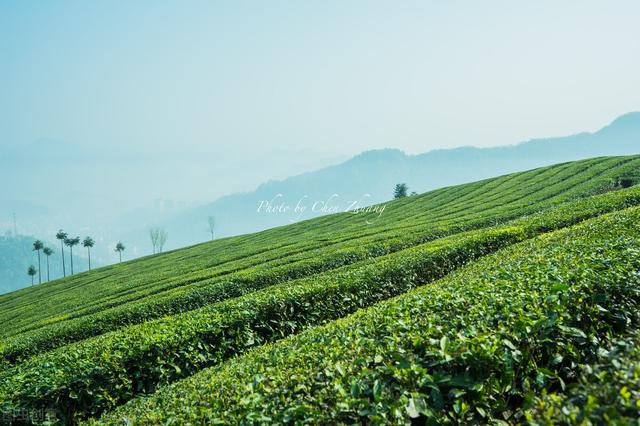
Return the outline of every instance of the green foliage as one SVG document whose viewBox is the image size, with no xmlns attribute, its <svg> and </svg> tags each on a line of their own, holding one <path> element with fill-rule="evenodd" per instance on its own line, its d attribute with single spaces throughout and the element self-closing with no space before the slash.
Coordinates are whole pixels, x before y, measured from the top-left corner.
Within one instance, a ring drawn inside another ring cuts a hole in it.
<svg viewBox="0 0 640 426">
<path fill-rule="evenodd" d="M 19 406 L 31 409 L 54 408 L 70 417 L 92 415 L 130 398 L 137 393 L 153 391 L 159 383 L 168 382 L 192 373 L 205 366 L 214 364 L 254 346 L 294 333 L 307 326 L 338 318 L 424 283 L 441 277 L 459 265 L 505 245 L 525 238 L 523 230 L 518 228 L 478 231 L 440 240 L 387 256 L 362 266 L 349 266 L 342 270 L 288 283 L 182 315 L 149 322 L 67 346 L 43 355 L 31 358 L 1 374 L 0 397 L 6 401 L 5 410 Z"/>
<path fill-rule="evenodd" d="M 35 266 L 34 265 L 30 265 L 27 270 L 27 274 L 32 277 L 36 275 L 37 274 L 37 270 Z"/>
<path fill-rule="evenodd" d="M 404 183 L 400 183 L 395 185 L 393 194 L 394 198 L 395 199 L 399 199 L 407 197 L 408 190 L 408 186 Z"/>
<path fill-rule="evenodd" d="M 44 247 L 44 243 L 40 240 L 36 240 L 33 244 L 33 250 L 36 251 L 42 250 Z"/>
<path fill-rule="evenodd" d="M 6 361 L 13 363 L 31 355 L 118 328 L 124 324 L 132 324 L 144 319 L 169 315 L 194 309 L 286 281 L 312 275 L 394 252 L 414 246 L 418 243 L 435 239 L 432 234 L 388 238 L 381 241 L 377 238 L 367 243 L 360 239 L 358 249 L 354 247 L 347 251 L 336 251 L 318 258 L 315 252 L 306 252 L 301 256 L 288 256 L 289 261 L 281 265 L 268 264 L 232 274 L 223 279 L 200 282 L 198 288 L 180 287 L 164 296 L 158 295 L 152 299 L 123 305 L 47 326 L 6 339 L 4 347 L 0 349 L 0 357 Z M 513 221 L 512 225 L 522 227 L 530 236 L 571 225 L 583 220 L 608 212 L 640 204 L 640 189 L 626 190 L 579 200 Z"/>
<path fill-rule="evenodd" d="M 68 346 L 44 355 L 34 357 L 5 372 L 6 384 L 0 387 L 0 393 L 31 408 L 67 408 L 69 416 L 94 415 L 139 393 L 152 392 L 158 384 L 173 381 L 242 352 L 248 348 L 298 332 L 301 328 L 339 318 L 352 312 L 441 277 L 457 267 L 483 255 L 541 232 L 571 224 L 605 210 L 631 203 L 640 201 L 640 192 L 614 193 L 572 203 L 527 218 L 514 221 L 512 225 L 462 233 L 309 277 L 272 286 L 268 290 L 256 292 L 184 314 L 150 322 Z M 449 338 L 440 340 L 441 351 L 446 351 Z"/>
<path fill-rule="evenodd" d="M 532 409 L 527 414 L 527 420 L 532 424 L 596 424 L 600 423 L 615 424 L 637 424 L 640 411 L 640 330 L 636 329 L 610 341 L 608 347 L 599 350 L 592 364 L 580 364 L 577 369 L 577 378 L 568 384 L 566 391 L 562 392 L 552 389 L 544 392 L 534 399 Z"/>
<path fill-rule="evenodd" d="M 640 187 L 611 191 L 611 182 L 640 168 L 639 157 L 615 157 L 562 164 L 426 193 L 389 203 L 381 216 L 375 213 L 347 213 L 328 216 L 254 234 L 223 239 L 94 271 L 0 297 L 0 410 L 56 408 L 67 421 L 93 415 L 217 364 L 224 370 L 236 355 L 350 314 L 433 281 L 470 262 L 509 245 L 613 211 L 640 204 Z M 399 421 L 433 411 L 433 402 L 416 390 L 408 395 L 390 385 L 387 376 L 376 376 L 370 384 L 353 375 L 332 390 L 358 400 L 370 392 L 374 402 L 382 404 L 396 396 L 403 403 L 380 417 L 361 415 L 374 422 Z M 471 410 L 483 419 L 500 419 L 493 406 L 473 405 L 463 395 L 455 396 L 439 395 L 445 405 L 451 398 L 462 401 L 449 410 L 460 417 L 441 417 L 454 423 Z M 428 344 L 446 361 L 457 360 L 458 335 L 453 332 L 431 337 Z M 475 303 L 471 292 L 457 294 L 460 282 L 452 280 L 452 288 L 440 296 L 451 298 L 450 327 L 458 325 L 454 312 L 465 303 Z M 541 250 L 553 261 L 563 258 L 561 243 L 553 253 L 543 238 L 526 246 L 528 251 Z M 531 288 L 555 276 L 554 269 L 531 268 Z M 576 279 L 552 284 L 553 294 L 570 291 Z M 474 270 L 479 275 L 501 269 L 496 260 Z M 340 417 L 342 404 L 327 422 L 353 421 L 353 413 Z M 509 279 L 525 279 L 527 275 L 506 273 L 505 288 L 515 288 Z M 490 291 L 477 293 L 478 300 L 491 306 Z M 417 306 L 412 314 L 431 319 L 429 311 Z M 411 324 L 411 316 L 388 323 Z M 490 335 L 492 323 L 477 329 Z M 267 412 L 249 418 L 267 421 Z M 514 250 L 513 259 L 529 253 Z M 343 341 L 351 349 L 360 341 Z M 565 332 L 581 337 L 569 325 Z M 521 341 L 506 338 L 517 349 Z M 376 343 L 384 348 L 385 342 L 381 335 Z M 500 400 L 492 392 L 487 402 Z M 471 391 L 455 388 L 454 394 Z M 239 417 L 228 417 L 235 424 Z M 481 315 L 472 309 L 467 314 Z M 305 408 L 297 406 L 301 416 Z"/>
<path fill-rule="evenodd" d="M 84 239 L 82 242 L 83 247 L 87 248 L 91 248 L 94 246 L 95 242 L 91 237 L 88 236 L 84 238 Z"/>
<path fill-rule="evenodd" d="M 637 419 L 637 345 L 628 342 L 624 348 L 632 355 L 617 368 L 611 366 L 612 346 L 621 347 L 615 336 L 640 319 L 640 228 L 640 209 L 634 208 L 507 248 L 437 282 L 343 319 L 260 348 L 165 388 L 149 398 L 135 400 L 98 420 L 102 424 L 199 424 L 203 423 L 252 424 L 304 423 L 319 424 L 373 423 L 378 424 L 497 424 L 518 423 L 541 416 L 543 422 L 576 423 L 573 411 L 565 409 L 576 375 L 586 371 L 599 377 L 602 368 L 615 372 L 616 382 L 589 388 L 590 413 L 596 422 L 604 422 L 603 412 L 611 414 L 610 420 Z M 568 397 L 549 398 L 568 391 Z M 610 405 L 598 408 L 599 401 Z"/>
<path fill-rule="evenodd" d="M 72 248 L 80 243 L 80 237 L 75 237 L 71 238 L 65 238 L 64 240 L 64 244 L 69 247 Z"/>
<path fill-rule="evenodd" d="M 119 261 L 122 262 L 122 253 L 126 248 L 122 242 L 118 242 L 115 247 L 115 250 L 113 250 L 119 254 Z"/>
<path fill-rule="evenodd" d="M 60 290 L 52 293 L 47 287 L 14 295 L 0 312 L 0 320 L 5 326 L 0 331 L 0 335 L 12 336 L 32 343 L 33 353 L 128 325 L 197 308 L 277 283 L 325 271 L 368 258 L 382 255 L 454 233 L 498 223 L 557 205 L 568 200 L 591 194 L 615 175 L 638 167 L 640 161 L 635 158 L 611 158 L 566 164 L 436 191 L 388 205 L 384 215 L 370 225 L 366 225 L 367 216 L 349 214 L 335 215 L 247 236 L 225 239 L 158 256 L 144 258 L 119 267 L 103 268 L 90 274 L 54 283 Z M 14 343 L 11 337 L 10 346 L 25 347 L 23 343 Z"/>
</svg>

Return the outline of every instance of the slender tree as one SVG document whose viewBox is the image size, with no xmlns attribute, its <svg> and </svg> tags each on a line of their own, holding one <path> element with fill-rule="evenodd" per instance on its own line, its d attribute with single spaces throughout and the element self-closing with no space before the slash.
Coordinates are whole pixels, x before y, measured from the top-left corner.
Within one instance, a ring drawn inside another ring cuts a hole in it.
<svg viewBox="0 0 640 426">
<path fill-rule="evenodd" d="M 34 283 L 34 276 L 36 275 L 37 271 L 35 267 L 36 266 L 30 265 L 28 268 L 27 272 L 28 274 L 31 278 L 31 284 L 33 287 Z"/>
<path fill-rule="evenodd" d="M 214 238 L 214 233 L 216 221 L 214 216 L 209 216 L 207 220 L 208 224 L 208 230 L 211 235 L 211 240 L 215 239 Z"/>
<path fill-rule="evenodd" d="M 91 269 L 91 262 L 90 249 L 94 246 L 95 242 L 94 241 L 91 237 L 87 236 L 83 241 L 82 243 L 83 247 L 87 248 L 88 256 L 88 267 L 90 271 Z"/>
<path fill-rule="evenodd" d="M 403 198 L 407 196 L 408 188 L 408 186 L 404 183 L 399 183 L 398 185 L 397 183 L 394 189 L 394 199 L 398 199 Z"/>
<path fill-rule="evenodd" d="M 65 263 L 64 256 L 64 241 L 68 238 L 68 234 L 61 229 L 57 232 L 56 237 L 59 241 L 60 239 L 61 247 L 62 265 L 63 273 L 63 277 L 66 277 Z"/>
<path fill-rule="evenodd" d="M 160 228 L 158 232 L 158 248 L 160 253 L 162 253 L 164 245 L 165 245 L 167 238 L 168 234 L 165 230 Z"/>
<path fill-rule="evenodd" d="M 125 249 L 125 246 L 120 242 L 119 242 L 116 244 L 115 251 L 119 253 L 119 260 L 121 264 L 122 258 L 122 253 Z"/>
<path fill-rule="evenodd" d="M 157 249 L 158 244 L 159 232 L 160 228 L 154 228 L 156 227 L 149 229 L 149 233 L 151 241 L 152 246 L 153 254 L 155 254 Z"/>
<path fill-rule="evenodd" d="M 50 247 L 46 247 L 43 249 L 43 253 L 44 253 L 46 257 L 47 271 L 47 281 L 50 281 L 50 273 L 49 262 L 49 258 L 53 253 L 53 249 L 49 248 Z"/>
<path fill-rule="evenodd" d="M 71 275 L 75 274 L 74 273 L 73 264 L 73 248 L 74 246 L 79 244 L 80 242 L 80 238 L 78 237 L 74 237 L 76 238 L 65 238 L 64 243 L 66 245 L 70 248 L 70 255 Z"/>
<path fill-rule="evenodd" d="M 37 251 L 38 263 L 38 281 L 40 285 L 41 283 L 41 275 L 40 268 L 41 270 L 40 252 L 44 247 L 43 241 L 37 240 L 33 243 L 33 251 Z"/>
</svg>

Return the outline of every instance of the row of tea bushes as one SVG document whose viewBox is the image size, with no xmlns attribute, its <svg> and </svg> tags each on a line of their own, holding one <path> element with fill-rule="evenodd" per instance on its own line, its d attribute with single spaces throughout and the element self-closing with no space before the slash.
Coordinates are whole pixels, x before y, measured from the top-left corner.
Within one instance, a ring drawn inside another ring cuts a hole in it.
<svg viewBox="0 0 640 426">
<path fill-rule="evenodd" d="M 343 319 L 264 346 L 160 390 L 151 397 L 136 399 L 99 419 L 99 424 L 274 424 L 278 423 L 343 424 L 363 423 L 384 424 L 503 424 L 523 422 L 537 414 L 538 395 L 568 395 L 585 371 L 597 372 L 604 353 L 613 354 L 612 364 L 620 362 L 622 376 L 603 388 L 588 384 L 591 398 L 607 399 L 619 383 L 622 401 L 616 403 L 620 416 L 639 417 L 631 411 L 639 395 L 627 385 L 637 384 L 637 365 L 618 358 L 611 350 L 613 340 L 640 321 L 640 208 L 635 208 L 594 219 L 569 229 L 542 236 L 511 247 L 452 274 L 442 280 Z M 572 412 L 563 410 L 566 401 L 553 399 L 554 411 L 541 413 L 542 420 L 571 420 Z M 597 423 L 604 423 L 604 417 L 596 417 Z"/>
<path fill-rule="evenodd" d="M 253 346 L 284 337 L 308 326 L 333 320 L 442 276 L 465 263 L 525 238 L 522 228 L 505 228 L 476 231 L 439 240 L 370 261 L 366 264 L 287 283 L 184 314 L 144 323 L 73 344 L 29 359 L 0 373 L 0 408 L 9 411 L 20 409 L 55 409 L 69 419 L 97 414 L 129 399 L 137 394 L 151 392 L 160 384 L 176 380 L 242 352 Z"/>
<path fill-rule="evenodd" d="M 129 304 L 92 315 L 70 320 L 12 338 L 6 339 L 0 350 L 0 361 L 15 363 L 29 356 L 125 326 L 164 316 L 192 310 L 290 280 L 313 275 L 374 257 L 386 255 L 446 235 L 448 230 L 432 229 L 423 234 L 414 232 L 407 235 L 386 239 L 382 243 L 368 244 L 361 243 L 360 247 L 351 247 L 347 250 L 335 252 L 330 255 L 313 257 L 275 267 L 255 268 L 234 274 L 232 279 L 213 282 L 172 292 L 164 296 Z M 640 187 L 628 189 L 582 199 L 512 221 L 510 225 L 522 227 L 531 235 L 565 227 L 594 216 L 632 206 L 640 203 Z"/>
<path fill-rule="evenodd" d="M 289 262 L 288 257 L 313 255 L 351 249 L 360 242 L 373 243 L 375 236 L 427 233 L 436 228 L 452 233 L 484 226 L 491 221 L 500 222 L 596 192 L 640 164 L 639 157 L 615 157 L 579 161 L 442 189 L 388 203 L 383 216 L 349 213 L 327 216 L 254 234 L 223 239 L 84 273 L 6 295 L 0 295 L 0 336 L 8 337 L 126 305 L 186 291 L 222 279 L 227 275 L 268 263 L 276 266 Z"/>
</svg>

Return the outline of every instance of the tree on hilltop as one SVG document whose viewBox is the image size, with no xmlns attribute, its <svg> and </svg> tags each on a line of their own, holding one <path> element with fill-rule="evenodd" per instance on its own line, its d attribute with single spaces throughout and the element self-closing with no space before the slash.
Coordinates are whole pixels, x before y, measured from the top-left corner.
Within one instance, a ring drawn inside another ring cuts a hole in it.
<svg viewBox="0 0 640 426">
<path fill-rule="evenodd" d="M 159 228 L 151 228 L 149 231 L 150 240 L 151 240 L 153 254 L 155 254 L 157 249 L 158 241 L 158 236 L 159 238 L 158 232 Z"/>
<path fill-rule="evenodd" d="M 116 245 L 115 250 L 119 254 L 119 258 L 120 264 L 122 261 L 122 253 L 125 249 L 125 246 L 120 242 L 119 241 Z"/>
<path fill-rule="evenodd" d="M 408 186 L 404 183 L 399 183 L 395 185 L 394 191 L 393 193 L 394 199 L 399 199 L 404 198 L 407 196 L 408 190 Z"/>
<path fill-rule="evenodd" d="M 214 233 L 216 221 L 214 216 L 209 216 L 207 219 L 208 226 L 208 230 L 211 235 L 211 240 L 215 239 L 214 238 Z"/>
<path fill-rule="evenodd" d="M 158 242 L 158 248 L 160 253 L 162 253 L 162 252 L 168 236 L 167 232 L 163 229 L 160 229 L 159 231 Z"/>
<path fill-rule="evenodd" d="M 37 271 L 35 267 L 36 266 L 30 265 L 28 268 L 27 272 L 28 274 L 31 278 L 31 284 L 33 287 L 34 283 L 34 276 L 36 275 Z"/>
</svg>

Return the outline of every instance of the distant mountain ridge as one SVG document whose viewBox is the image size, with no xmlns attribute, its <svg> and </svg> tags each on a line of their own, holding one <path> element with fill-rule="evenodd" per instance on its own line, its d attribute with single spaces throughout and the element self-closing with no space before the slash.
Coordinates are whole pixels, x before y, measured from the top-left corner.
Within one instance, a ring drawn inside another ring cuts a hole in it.
<svg viewBox="0 0 640 426">
<path fill-rule="evenodd" d="M 177 247 L 205 240 L 207 235 L 206 218 L 215 215 L 217 222 L 217 237 L 234 235 L 252 232 L 346 209 L 356 200 L 361 205 L 380 203 L 391 198 L 393 186 L 401 181 L 407 183 L 411 191 L 422 192 L 440 187 L 464 183 L 552 164 L 600 156 L 640 154 L 640 112 L 632 112 L 619 117 L 607 126 L 594 133 L 581 133 L 570 136 L 531 140 L 513 145 L 488 148 L 465 147 L 435 150 L 417 155 L 408 155 L 396 149 L 366 151 L 340 164 L 277 181 L 269 181 L 259 186 L 255 191 L 224 196 L 209 204 L 182 213 L 164 224 L 169 233 L 171 247 Z M 314 207 L 331 204 L 333 210 Z M 306 207 L 303 213 L 295 207 Z M 258 208 L 271 205 L 274 209 Z"/>
</svg>

